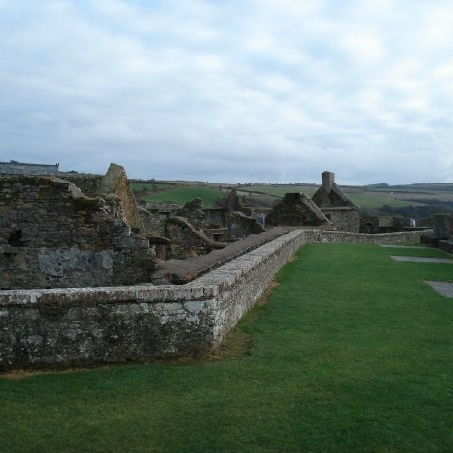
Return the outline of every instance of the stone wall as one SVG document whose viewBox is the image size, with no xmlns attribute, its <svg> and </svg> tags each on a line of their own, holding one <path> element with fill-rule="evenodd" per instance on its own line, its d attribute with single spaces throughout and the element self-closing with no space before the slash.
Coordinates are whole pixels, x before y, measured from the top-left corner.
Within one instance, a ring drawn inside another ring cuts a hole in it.
<svg viewBox="0 0 453 453">
<path fill-rule="evenodd" d="M 139 214 L 141 218 L 142 223 L 144 227 L 144 230 L 148 235 L 161 236 L 165 235 L 165 227 L 167 219 L 170 217 L 170 213 L 166 212 L 160 212 L 156 210 L 152 209 L 148 209 L 143 207 L 139 207 Z"/>
<path fill-rule="evenodd" d="M 261 246 L 274 240 L 280 236 L 288 233 L 292 229 L 280 227 L 257 234 L 253 234 L 241 240 L 232 242 L 227 244 L 223 244 L 223 247 L 213 251 L 205 255 L 199 255 L 183 259 L 172 259 L 160 263 L 159 269 L 151 275 L 151 283 L 158 285 L 171 283 L 174 284 L 186 284 L 191 281 L 194 280 L 218 267 L 239 257 Z"/>
<path fill-rule="evenodd" d="M 0 162 L 0 174 L 15 175 L 53 175 L 57 173 L 59 168 L 59 164 L 51 165 L 42 164 L 22 163 L 15 161 L 8 162 Z"/>
<path fill-rule="evenodd" d="M 360 224 L 359 207 L 353 203 L 335 182 L 335 177 L 334 173 L 326 171 L 322 173 L 322 185 L 315 193 L 312 198 L 313 202 L 318 206 L 337 230 L 353 232 L 359 232 Z"/>
<path fill-rule="evenodd" d="M 0 178 L 0 288 L 6 289 L 23 288 L 47 288 L 97 286 L 121 284 L 130 284 L 149 281 L 150 275 L 155 268 L 154 253 L 146 239 L 131 232 L 131 228 L 122 218 L 121 199 L 114 194 L 103 197 L 87 197 L 72 183 L 55 178 L 38 176 L 10 176 Z"/>
<path fill-rule="evenodd" d="M 329 225 L 329 221 L 315 203 L 304 193 L 286 193 L 283 199 L 273 207 L 266 217 L 265 222 L 267 226 L 313 226 Z"/>
<path fill-rule="evenodd" d="M 360 226 L 360 219 L 359 210 L 357 209 L 346 207 L 326 207 L 321 209 L 324 214 L 335 227 L 337 230 L 354 233 L 359 232 Z"/>
<path fill-rule="evenodd" d="M 403 226 L 400 221 L 397 225 L 396 218 L 391 216 L 369 216 L 367 217 L 362 217 L 360 220 L 360 232 L 363 233 L 374 233 L 374 234 L 382 232 L 401 231 Z"/>
<path fill-rule="evenodd" d="M 328 231 L 312 230 L 309 238 L 307 238 L 307 242 L 324 243 L 345 243 L 368 244 L 395 244 L 407 242 L 419 243 L 422 231 L 408 231 L 391 233 L 375 234 L 367 234 L 339 231 Z"/>
<path fill-rule="evenodd" d="M 123 167 L 113 163 L 112 162 L 106 174 L 102 180 L 99 190 L 100 194 L 114 194 L 119 197 L 122 210 L 122 216 L 126 223 L 137 230 L 137 232 L 143 231 L 143 224 L 140 217 L 136 201 L 128 181 L 125 171 Z"/>
<path fill-rule="evenodd" d="M 120 216 L 133 228 L 139 230 L 143 230 L 143 224 L 138 209 L 135 197 L 132 191 L 124 167 L 111 163 L 107 172 L 104 176 L 100 175 L 88 174 L 74 172 L 58 173 L 59 178 L 72 183 L 79 188 L 86 196 L 93 197 L 104 196 L 108 194 L 114 194 L 119 198 L 121 209 Z"/>
<path fill-rule="evenodd" d="M 433 237 L 440 239 L 449 239 L 453 237 L 453 215 L 447 214 L 438 214 L 434 215 L 433 228 Z"/>
<path fill-rule="evenodd" d="M 226 243 L 213 241 L 206 236 L 202 230 L 196 230 L 184 217 L 172 217 L 167 219 L 165 229 L 165 237 L 170 240 L 170 245 L 167 254 L 167 259 L 185 259 L 191 257 L 202 255 L 205 255 L 214 250 L 225 247 Z"/>
<path fill-rule="evenodd" d="M 317 242 L 364 242 L 369 243 L 396 242 L 416 238 L 415 232 L 378 235 L 365 235 L 337 232 L 328 232 L 315 229 L 296 229 L 222 266 L 184 286 L 167 285 L 159 286 L 142 285 L 121 287 L 99 288 L 0 291 L 0 370 L 4 371 L 12 369 L 62 367 L 129 361 L 145 361 L 150 359 L 191 355 L 196 356 L 218 346 L 247 310 L 258 300 L 275 274 L 304 243 Z"/>
<path fill-rule="evenodd" d="M 104 175 L 99 175 L 89 174 L 73 172 L 58 172 L 58 178 L 72 183 L 76 186 L 81 189 L 84 194 L 89 197 L 95 197 L 100 195 L 100 188 Z"/>
<path fill-rule="evenodd" d="M 239 239 L 244 238 L 252 234 L 258 234 L 263 232 L 264 230 L 263 226 L 256 222 L 256 220 L 254 217 L 248 216 L 238 211 L 231 211 L 228 215 L 228 226 L 229 236 L 230 240 L 235 240 Z"/>
<path fill-rule="evenodd" d="M 200 230 L 202 227 L 204 219 L 203 200 L 200 198 L 195 198 L 195 199 L 186 203 L 180 210 L 175 213 L 176 216 L 185 218 L 196 230 Z"/>
<path fill-rule="evenodd" d="M 204 228 L 222 228 L 227 226 L 227 219 L 228 213 L 226 209 L 222 208 L 213 208 L 209 209 L 204 210 L 205 215 L 203 225 Z"/>
</svg>

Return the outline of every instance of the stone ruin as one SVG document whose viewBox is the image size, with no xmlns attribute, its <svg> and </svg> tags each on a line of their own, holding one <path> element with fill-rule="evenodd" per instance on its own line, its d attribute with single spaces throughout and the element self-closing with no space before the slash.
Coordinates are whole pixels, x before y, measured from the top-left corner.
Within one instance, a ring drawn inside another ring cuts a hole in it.
<svg viewBox="0 0 453 453">
<path fill-rule="evenodd" d="M 44 164 L 22 163 L 12 160 L 9 162 L 0 162 L 0 175 L 20 175 L 47 175 L 49 176 L 58 174 L 59 169 L 59 164 L 51 165 Z"/>
<path fill-rule="evenodd" d="M 137 233 L 143 229 L 136 204 L 123 168 L 113 163 L 104 177 L 94 178 L 77 176 L 80 187 L 83 179 L 91 187 L 89 197 L 77 186 L 68 180 L 72 175 L 60 177 L 17 175 L 0 176 L 0 289 L 29 288 L 55 288 L 123 285 L 149 282 L 151 273 L 156 269 L 155 253 L 146 238 Z"/>
<path fill-rule="evenodd" d="M 363 217 L 360 221 L 360 233 L 373 234 L 384 233 L 391 232 L 402 231 L 404 224 L 404 218 L 402 218 L 391 216 L 369 216 Z"/>
<path fill-rule="evenodd" d="M 254 219 L 232 200 L 224 210 L 204 211 L 199 200 L 178 207 L 153 223 L 156 213 L 137 206 L 123 167 L 112 164 L 105 176 L 64 173 L 53 176 L 15 174 L 0 176 L 0 372 L 17 369 L 68 367 L 185 356 L 198 356 L 218 347 L 228 333 L 261 296 L 276 273 L 304 243 L 323 242 L 398 242 L 413 237 L 413 232 L 374 236 L 336 230 L 325 214 L 306 195 L 288 194 L 269 216 L 270 224 L 287 224 L 263 232 Z M 227 240 L 247 235 L 243 241 L 217 242 L 209 237 L 209 231 L 222 231 Z"/>
<path fill-rule="evenodd" d="M 112 163 L 105 175 L 89 175 L 72 172 L 49 176 L 49 172 L 59 167 L 13 163 L 0 178 L 0 289 L 35 288 L 88 287 L 123 285 L 161 281 L 161 277 L 151 277 L 164 262 L 196 258 L 223 249 L 230 243 L 250 236 L 264 234 L 263 222 L 269 228 L 282 227 L 321 227 L 355 232 L 357 228 L 358 208 L 346 197 L 335 183 L 333 173 L 324 172 L 322 186 L 312 199 L 301 193 L 288 193 L 259 223 L 241 197 L 233 189 L 222 208 L 203 209 L 203 201 L 198 198 L 182 206 L 177 204 L 152 205 L 148 204 L 138 207 L 123 167 Z M 41 168 L 44 175 L 25 175 L 24 168 L 35 174 Z"/>
<path fill-rule="evenodd" d="M 69 288 L 148 284 L 159 263 L 169 260 L 184 260 L 191 257 L 201 256 L 226 247 L 229 242 L 265 231 L 253 218 L 235 210 L 234 196 L 230 197 L 229 207 L 206 217 L 201 199 L 196 199 L 183 206 L 173 206 L 166 212 L 139 207 L 131 190 L 124 168 L 112 163 L 105 175 L 90 175 L 73 172 L 50 175 L 52 166 L 25 164 L 13 164 L 0 174 L 0 289 Z M 219 225 L 212 224 L 214 219 L 223 219 Z"/>
<path fill-rule="evenodd" d="M 358 232 L 360 227 L 359 207 L 349 199 L 335 182 L 335 177 L 334 173 L 326 171 L 322 173 L 322 185 L 312 197 L 313 202 L 317 205 L 329 221 L 340 231 Z"/>
<path fill-rule="evenodd" d="M 423 233 L 421 236 L 421 243 L 433 247 L 437 247 L 449 253 L 453 253 L 453 215 L 449 214 L 438 214 L 433 216 L 433 227 L 432 231 Z"/>
<path fill-rule="evenodd" d="M 183 205 L 172 203 L 147 203 L 139 208 L 140 215 L 145 229 L 146 235 L 155 248 L 158 256 L 163 260 L 176 259 L 183 259 L 207 254 L 224 247 L 230 242 L 243 239 L 251 234 L 258 234 L 264 232 L 264 228 L 256 222 L 255 218 L 241 211 L 235 210 L 241 208 L 241 204 L 236 200 L 237 194 L 232 190 L 224 207 L 209 209 L 204 209 L 202 200 L 198 198 Z"/>
<path fill-rule="evenodd" d="M 331 223 L 323 213 L 316 205 L 306 194 L 294 193 L 287 193 L 284 197 L 282 201 L 275 206 L 266 217 L 266 225 L 271 227 L 274 226 L 331 226 Z"/>
<path fill-rule="evenodd" d="M 266 226 L 275 226 L 279 225 L 294 226 L 315 226 L 356 233 L 359 229 L 360 224 L 359 207 L 352 202 L 343 192 L 335 182 L 335 177 L 334 173 L 326 171 L 322 173 L 322 185 L 316 192 L 311 199 L 305 194 L 295 193 L 287 193 L 283 199 L 266 215 L 265 220 Z"/>
</svg>

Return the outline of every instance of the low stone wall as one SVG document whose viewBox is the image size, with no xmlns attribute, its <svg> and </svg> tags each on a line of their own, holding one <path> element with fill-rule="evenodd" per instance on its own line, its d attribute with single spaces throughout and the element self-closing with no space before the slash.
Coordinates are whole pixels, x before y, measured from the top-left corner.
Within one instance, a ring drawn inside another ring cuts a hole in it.
<svg viewBox="0 0 453 453">
<path fill-rule="evenodd" d="M 192 257 L 185 259 L 171 259 L 160 263 L 158 270 L 153 273 L 151 277 L 151 282 L 156 285 L 169 284 L 186 284 L 215 269 L 261 246 L 274 240 L 278 237 L 288 233 L 292 229 L 288 228 L 280 227 L 262 233 L 249 235 L 245 239 L 227 244 L 223 243 L 213 243 L 222 247 L 209 253 Z"/>
<path fill-rule="evenodd" d="M 453 252 L 453 241 L 451 240 L 440 240 L 439 239 L 438 244 L 439 249 L 446 251 L 448 253 L 452 254 Z"/>
<path fill-rule="evenodd" d="M 59 169 L 59 164 L 51 165 L 42 164 L 22 163 L 13 160 L 9 162 L 0 162 L 0 174 L 17 175 L 53 175 L 57 173 Z"/>
<path fill-rule="evenodd" d="M 313 229 L 297 229 L 277 238 L 183 286 L 169 285 L 156 286 L 146 285 L 96 288 L 21 290 L 0 291 L 0 371 L 25 368 L 50 368 L 89 365 L 100 363 L 131 361 L 145 361 L 150 359 L 190 355 L 196 356 L 216 347 L 262 294 L 276 273 L 304 243 L 317 242 L 397 242 L 413 238 L 415 234 L 403 233 L 391 235 L 363 235 L 324 231 Z"/>
<path fill-rule="evenodd" d="M 369 244 L 389 244 L 405 242 L 414 242 L 419 243 L 421 234 L 425 233 L 429 230 L 423 231 L 406 231 L 393 233 L 371 234 L 354 233 L 339 231 L 321 231 L 317 232 L 313 231 L 311 234 L 311 242 L 332 243 L 346 243 Z"/>
</svg>

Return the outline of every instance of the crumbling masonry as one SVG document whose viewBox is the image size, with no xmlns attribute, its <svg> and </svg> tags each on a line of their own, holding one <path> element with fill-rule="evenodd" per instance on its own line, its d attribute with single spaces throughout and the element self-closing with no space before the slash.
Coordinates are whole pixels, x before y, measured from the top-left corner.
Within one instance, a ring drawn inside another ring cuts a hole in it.
<svg viewBox="0 0 453 453">
<path fill-rule="evenodd" d="M 102 181 L 97 196 L 93 197 L 86 196 L 78 187 L 68 181 L 53 177 L 16 175 L 0 177 L 0 289 L 26 288 L 50 288 L 107 286 L 150 282 L 150 274 L 156 269 L 155 254 L 147 239 L 135 233 L 133 229 L 139 230 L 141 221 L 123 169 L 113 164 Z"/>
<path fill-rule="evenodd" d="M 246 214 L 227 210 L 228 227 L 238 235 L 256 233 L 245 241 L 227 245 L 205 237 L 187 220 L 195 215 L 193 222 L 201 221 L 198 202 L 194 203 L 195 210 L 180 211 L 186 217 L 175 217 L 165 225 L 168 237 L 150 237 L 143 225 L 143 211 L 138 210 L 123 168 L 113 163 L 105 176 L 89 176 L 73 173 L 44 176 L 7 175 L 0 178 L 0 371 L 24 368 L 52 368 L 192 355 L 197 356 L 215 348 L 261 295 L 276 273 L 303 244 L 311 242 L 397 242 L 418 237 L 419 233 L 412 232 L 383 235 L 367 235 L 334 230 L 324 212 L 305 196 L 288 195 L 273 212 L 275 223 L 288 226 L 260 233 Z M 169 260 L 159 266 L 154 252 L 157 244 L 185 257 L 192 252 L 197 256 L 183 261 Z M 336 185 L 329 185 L 335 194 L 330 200 L 338 208 Z M 339 211 L 353 216 L 354 206 Z M 321 227 L 307 227 L 314 222 Z"/>
</svg>

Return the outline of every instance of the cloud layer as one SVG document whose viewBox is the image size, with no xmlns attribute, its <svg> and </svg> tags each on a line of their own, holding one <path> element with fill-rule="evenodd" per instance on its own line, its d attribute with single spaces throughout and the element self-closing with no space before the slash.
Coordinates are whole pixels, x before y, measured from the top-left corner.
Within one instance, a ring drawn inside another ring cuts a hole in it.
<svg viewBox="0 0 453 453">
<path fill-rule="evenodd" d="M 24 0 L 0 0 L 0 24 L 4 38 L 0 42 L 0 160 L 47 163 L 60 162 L 60 169 L 104 173 L 111 161 L 124 165 L 130 177 L 245 182 L 318 182 L 321 170 L 335 171 L 339 183 L 396 183 L 453 181 L 453 57 L 453 4 L 448 0 L 379 0 L 304 0 L 234 0 L 221 2 L 204 0 L 131 1 L 115 0 L 43 0 L 35 3 Z"/>
</svg>

